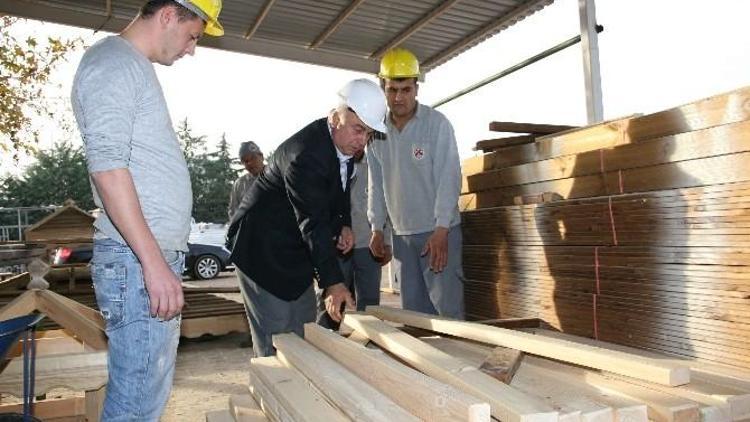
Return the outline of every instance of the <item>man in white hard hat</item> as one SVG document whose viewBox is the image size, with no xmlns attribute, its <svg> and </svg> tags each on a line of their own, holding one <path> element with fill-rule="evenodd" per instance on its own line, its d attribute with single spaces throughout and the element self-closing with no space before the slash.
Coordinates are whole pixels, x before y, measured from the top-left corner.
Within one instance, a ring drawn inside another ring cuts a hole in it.
<svg viewBox="0 0 750 422">
<path fill-rule="evenodd" d="M 257 178 L 264 167 L 264 157 L 263 153 L 257 144 L 251 141 L 241 142 L 239 153 L 239 159 L 246 171 L 246 173 L 239 177 L 234 183 L 230 195 L 230 199 L 228 209 L 228 215 L 230 222 L 237 209 L 242 198 L 252 184 Z"/>
<path fill-rule="evenodd" d="M 393 262 L 395 275 L 399 281 L 403 309 L 464 319 L 462 254 L 462 237 L 458 204 L 461 182 L 460 163 L 452 125 L 443 114 L 417 102 L 419 63 L 414 54 L 403 48 L 389 50 L 382 58 L 379 76 L 388 101 L 389 111 L 386 121 L 388 128 L 387 140 L 376 139 L 368 146 L 367 155 L 370 172 L 368 215 L 373 228 L 370 244 L 374 256 L 384 256 L 383 232 L 379 228 L 389 216 L 393 229 Z"/>
<path fill-rule="evenodd" d="M 170 394 L 180 330 L 180 316 L 184 301 L 181 285 L 181 276 L 190 227 L 192 195 L 188 171 L 153 64 L 170 65 L 185 55 L 193 55 L 197 42 L 203 34 L 223 35 L 218 19 L 222 0 L 150 0 L 143 5 L 139 14 L 120 35 L 108 37 L 91 46 L 82 58 L 74 80 L 71 96 L 74 113 L 84 142 L 88 169 L 96 204 L 103 210 L 95 222 L 94 246 L 91 271 L 98 305 L 106 324 L 109 380 L 101 419 L 107 421 L 158 421 Z"/>
<path fill-rule="evenodd" d="M 337 259 L 339 252 L 348 253 L 354 245 L 350 213 L 349 188 L 354 166 L 351 158 L 362 151 L 375 130 L 384 131 L 385 97 L 375 82 L 358 78 L 348 83 L 341 89 L 335 110 L 328 117 L 314 121 L 282 143 L 275 151 L 264 170 L 245 196 L 233 218 L 228 235 L 236 234 L 232 254 L 247 308 L 255 355 L 259 357 L 275 354 L 271 338 L 274 333 L 295 332 L 302 337 L 304 324 L 316 320 L 316 300 L 313 279 L 322 290 L 327 312 L 336 321 L 342 320 L 342 306 L 354 307 L 354 301 L 347 287 Z"/>
</svg>

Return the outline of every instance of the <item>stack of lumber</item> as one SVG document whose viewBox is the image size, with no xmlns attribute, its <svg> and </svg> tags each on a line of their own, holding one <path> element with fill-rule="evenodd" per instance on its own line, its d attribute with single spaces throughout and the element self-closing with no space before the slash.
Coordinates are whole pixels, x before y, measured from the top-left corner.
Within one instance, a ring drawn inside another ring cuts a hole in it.
<svg viewBox="0 0 750 422">
<path fill-rule="evenodd" d="M 181 336 L 188 338 L 196 338 L 206 335 L 223 335 L 235 332 L 245 332 L 249 331 L 244 305 L 239 302 L 222 297 L 218 294 L 238 292 L 238 288 L 220 288 L 182 287 L 186 303 L 182 313 Z M 52 283 L 49 290 L 60 294 L 77 302 L 98 311 L 95 295 L 90 279 L 85 284 L 80 280 L 75 280 L 71 283 Z M 24 286 L 30 281 L 29 273 L 23 273 L 0 284 L 0 306 L 6 305 L 27 291 Z M 58 324 L 51 320 L 45 318 L 38 327 L 45 330 L 60 328 Z"/>
<path fill-rule="evenodd" d="M 522 331 L 383 307 L 368 307 L 367 314 L 347 314 L 342 325 L 342 335 L 324 329 L 313 323 L 305 325 L 304 340 L 293 333 L 273 336 L 278 356 L 251 359 L 249 389 L 254 400 L 244 396 L 245 405 L 230 404 L 230 410 L 206 414 L 209 421 L 260 421 L 255 405 L 259 405 L 268 420 L 301 421 L 340 420 L 425 421 L 469 421 L 542 422 L 570 421 L 615 422 L 724 422 L 745 420 L 750 417 L 750 374 L 692 360 L 671 359 L 639 350 L 536 328 Z M 485 369 L 486 362 L 497 355 L 498 350 L 523 352 L 521 361 L 512 377 L 503 382 Z M 246 408 L 255 419 L 237 417 L 237 408 Z"/>
<path fill-rule="evenodd" d="M 472 319 L 520 317 L 539 317 L 562 332 L 750 369 L 750 268 L 745 249 L 750 243 L 750 87 L 649 115 L 627 117 L 584 128 L 537 138 L 533 143 L 506 147 L 465 161 L 462 197 L 467 314 Z"/>
</svg>

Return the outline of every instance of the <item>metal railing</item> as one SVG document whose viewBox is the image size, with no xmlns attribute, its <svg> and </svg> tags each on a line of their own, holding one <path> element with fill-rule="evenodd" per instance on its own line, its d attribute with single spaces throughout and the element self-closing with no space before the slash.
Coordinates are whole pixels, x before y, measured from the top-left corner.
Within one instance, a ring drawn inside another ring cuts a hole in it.
<svg viewBox="0 0 750 422">
<path fill-rule="evenodd" d="M 56 206 L 44 206 L 42 207 L 26 207 L 0 208 L 0 242 L 22 241 L 24 230 L 48 214 L 60 207 Z"/>
</svg>

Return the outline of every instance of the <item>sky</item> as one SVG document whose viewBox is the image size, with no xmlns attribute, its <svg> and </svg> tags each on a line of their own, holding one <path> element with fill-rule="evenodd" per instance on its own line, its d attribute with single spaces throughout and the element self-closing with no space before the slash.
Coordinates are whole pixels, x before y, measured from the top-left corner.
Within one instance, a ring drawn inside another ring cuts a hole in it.
<svg viewBox="0 0 750 422">
<path fill-rule="evenodd" d="M 750 0 L 596 0 L 597 21 L 606 28 L 598 37 L 605 120 L 636 113 L 650 113 L 750 85 L 750 26 L 745 22 L 750 14 Z M 374 75 L 198 47 L 195 56 L 184 58 L 171 67 L 156 66 L 174 125 L 187 118 L 196 135 L 206 135 L 212 145 L 225 133 L 234 151 L 244 140 L 253 140 L 267 152 L 314 119 L 321 117 L 335 104 L 335 92 L 350 79 Z M 453 123 L 461 159 L 477 154 L 472 149 L 477 141 L 506 135 L 487 131 L 490 121 L 509 121 L 573 125 L 586 125 L 586 109 L 581 46 L 578 44 L 439 108 Z M 502 70 L 580 33 L 577 0 L 556 0 L 552 5 L 428 73 L 419 90 L 419 101 L 429 105 L 473 83 Z M 82 52 L 78 50 L 55 72 L 49 94 L 63 111 L 68 109 L 70 86 Z M 88 46 L 107 34 L 35 21 L 28 21 L 16 29 L 16 34 L 80 36 Z M 43 128 L 40 148 L 48 148 L 63 137 L 51 122 L 38 122 Z M 23 156 L 18 164 L 0 156 L 0 174 L 19 174 L 34 158 Z M 73 143 L 81 144 L 76 133 L 68 136 Z"/>
</svg>

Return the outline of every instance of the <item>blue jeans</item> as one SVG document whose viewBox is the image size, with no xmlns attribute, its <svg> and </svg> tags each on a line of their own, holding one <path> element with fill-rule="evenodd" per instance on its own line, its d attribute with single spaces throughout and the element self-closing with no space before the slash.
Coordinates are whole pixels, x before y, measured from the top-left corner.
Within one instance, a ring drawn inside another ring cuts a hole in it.
<svg viewBox="0 0 750 422">
<path fill-rule="evenodd" d="M 98 306 L 105 321 L 108 338 L 108 363 L 109 377 L 102 416 L 102 421 L 158 421 L 170 395 L 180 332 L 180 316 L 167 321 L 150 317 L 150 301 L 145 287 L 140 263 L 130 248 L 111 239 L 95 239 L 91 269 Z M 176 251 L 161 251 L 175 274 L 181 275 L 184 263 L 184 253 Z"/>
</svg>

